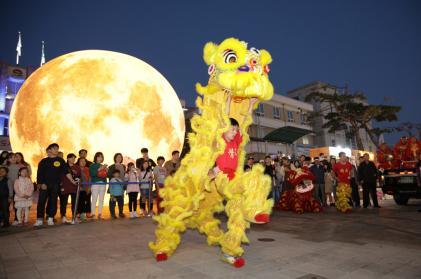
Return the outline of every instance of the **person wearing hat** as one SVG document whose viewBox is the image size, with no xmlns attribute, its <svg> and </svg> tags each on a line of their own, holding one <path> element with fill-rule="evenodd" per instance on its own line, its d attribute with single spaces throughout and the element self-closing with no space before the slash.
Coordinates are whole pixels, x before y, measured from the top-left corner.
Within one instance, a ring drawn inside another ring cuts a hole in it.
<svg viewBox="0 0 421 279">
<path fill-rule="evenodd" d="M 37 207 L 37 220 L 33 226 L 42 226 L 45 213 L 45 207 L 48 201 L 47 224 L 51 226 L 54 225 L 54 219 L 57 209 L 57 199 L 60 188 L 61 178 L 63 174 L 69 179 L 72 184 L 77 184 L 66 166 L 66 162 L 62 158 L 58 157 L 59 150 L 59 146 L 56 142 L 47 146 L 47 152 L 49 156 L 41 160 L 38 165 L 37 176 L 37 182 L 39 190 L 39 195 Z"/>
</svg>

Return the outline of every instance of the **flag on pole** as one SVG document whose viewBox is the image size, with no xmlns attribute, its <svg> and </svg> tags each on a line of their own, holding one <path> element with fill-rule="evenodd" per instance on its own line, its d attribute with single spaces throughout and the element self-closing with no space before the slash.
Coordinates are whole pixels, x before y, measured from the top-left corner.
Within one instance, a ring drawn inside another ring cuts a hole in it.
<svg viewBox="0 0 421 279">
<path fill-rule="evenodd" d="M 42 41 L 42 50 L 41 61 L 40 66 L 44 66 L 42 65 L 45 64 L 46 61 L 45 60 L 44 44 L 44 41 Z"/>
<path fill-rule="evenodd" d="M 22 45 L 21 36 L 21 32 L 17 32 L 19 33 L 18 43 L 17 44 L 16 50 L 17 54 L 16 59 L 16 63 L 18 66 L 19 62 L 19 58 L 21 55 Z"/>
</svg>

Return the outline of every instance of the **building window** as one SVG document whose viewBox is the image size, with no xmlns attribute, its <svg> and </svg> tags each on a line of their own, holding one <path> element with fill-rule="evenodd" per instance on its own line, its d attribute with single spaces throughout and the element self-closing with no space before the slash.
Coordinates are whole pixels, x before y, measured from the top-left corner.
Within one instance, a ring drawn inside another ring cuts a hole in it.
<svg viewBox="0 0 421 279">
<path fill-rule="evenodd" d="M 305 135 L 302 139 L 302 141 L 304 145 L 308 145 L 309 143 L 309 138 L 306 136 Z"/>
<path fill-rule="evenodd" d="M 259 116 L 264 116 L 264 110 L 263 105 L 264 104 L 260 103 L 257 108 L 256 111 L 256 115 Z"/>
<path fill-rule="evenodd" d="M 265 136 L 263 127 L 259 126 L 258 129 L 258 138 L 261 139 L 265 137 L 263 136 Z"/>
<path fill-rule="evenodd" d="M 273 118 L 276 119 L 280 119 L 280 108 L 278 107 L 273 107 Z"/>
<path fill-rule="evenodd" d="M 5 118 L 4 120 L 3 133 L 4 136 L 8 136 L 9 134 L 9 119 Z"/>
<path fill-rule="evenodd" d="M 306 115 L 303 113 L 301 113 L 300 116 L 300 120 L 302 125 L 306 124 Z"/>
<path fill-rule="evenodd" d="M 287 111 L 287 116 L 288 122 L 294 122 L 293 112 L 291 111 Z"/>
</svg>

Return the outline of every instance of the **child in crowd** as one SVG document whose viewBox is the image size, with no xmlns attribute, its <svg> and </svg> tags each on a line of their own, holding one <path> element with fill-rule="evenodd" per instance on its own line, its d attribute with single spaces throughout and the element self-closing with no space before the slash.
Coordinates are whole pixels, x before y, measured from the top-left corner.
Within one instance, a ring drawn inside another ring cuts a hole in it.
<svg viewBox="0 0 421 279">
<path fill-rule="evenodd" d="M 147 200 L 149 206 L 148 207 L 147 216 L 150 217 L 153 215 L 153 202 L 151 190 L 152 190 L 152 183 L 153 175 L 148 161 L 144 161 L 141 166 L 141 171 L 139 177 L 140 181 L 140 185 L 141 199 L 140 206 L 142 211 L 140 216 L 144 216 L 146 211 L 146 202 Z"/>
<path fill-rule="evenodd" d="M 14 183 L 17 178 L 18 178 L 19 166 L 16 161 L 16 155 L 13 153 L 9 153 L 7 161 L 8 174 L 7 175 L 8 178 L 9 196 L 11 200 L 14 200 Z M 15 216 L 13 224 L 15 226 L 19 224 L 18 222 L 17 215 L 17 210 L 15 206 L 14 205 Z"/>
<path fill-rule="evenodd" d="M 109 207 L 111 218 L 116 219 L 117 219 L 117 217 L 115 213 L 115 208 L 117 202 L 118 204 L 119 211 L 119 215 L 120 219 L 125 217 L 123 213 L 124 199 L 124 182 L 121 178 L 120 174 L 120 170 L 116 169 L 113 170 L 112 176 L 109 187 L 110 193 Z"/>
<path fill-rule="evenodd" d="M 161 199 L 159 193 L 160 189 L 164 187 L 164 182 L 167 175 L 167 170 L 163 165 L 165 161 L 165 158 L 161 156 L 160 155 L 157 159 L 157 163 L 158 165 L 154 168 L 153 172 L 155 184 L 156 185 L 157 197 L 157 214 L 162 213 L 163 209 L 160 206 Z"/>
<path fill-rule="evenodd" d="M 7 160 L 9 153 L 8 151 L 2 151 L 0 155 L 0 164 L 1 166 L 5 166 L 7 164 Z"/>
<path fill-rule="evenodd" d="M 335 173 L 334 173 L 330 164 L 326 164 L 325 167 L 325 187 L 326 201 L 327 205 L 333 206 L 335 205 L 335 201 L 333 196 L 334 186 L 335 182 L 336 184 L 336 180 Z"/>
<path fill-rule="evenodd" d="M 25 167 L 20 168 L 18 173 L 18 177 L 15 181 L 14 186 L 15 195 L 14 197 L 15 207 L 17 210 L 17 214 L 18 224 L 23 225 L 23 220 L 22 215 L 24 212 L 24 222 L 28 224 L 29 218 L 29 211 L 32 204 L 32 195 L 34 191 L 34 186 L 29 176 L 28 169 Z"/>
<path fill-rule="evenodd" d="M 79 165 L 80 171 L 80 184 L 81 182 L 80 189 L 78 205 L 78 214 L 80 218 L 80 221 L 84 222 L 87 221 L 87 216 L 88 218 L 90 217 L 86 215 L 91 212 L 90 211 L 91 206 L 90 202 L 90 198 L 91 196 L 90 191 L 91 189 L 89 184 L 90 180 L 90 175 L 89 168 L 87 165 L 87 160 L 84 158 L 79 158 L 77 162 L 78 167 Z"/>
<path fill-rule="evenodd" d="M 0 222 L 2 222 L 2 226 L 7 228 L 10 224 L 9 223 L 9 202 L 11 201 L 9 195 L 8 179 L 7 177 L 8 169 L 4 166 L 0 166 L 0 203 L 1 215 Z"/>
<path fill-rule="evenodd" d="M 139 216 L 137 213 L 137 199 L 139 192 L 139 184 L 128 184 L 127 186 L 126 193 L 128 194 L 129 198 L 129 203 L 128 205 L 130 213 L 130 218 L 138 218 Z M 130 183 L 139 183 L 139 177 L 140 171 L 135 167 L 134 163 L 130 162 L 129 164 L 128 162 L 127 172 L 125 176 L 125 181 L 129 182 Z"/>
<path fill-rule="evenodd" d="M 31 180 L 32 173 L 32 170 L 30 164 L 26 162 L 22 153 L 21 152 L 17 152 L 15 153 L 16 159 L 16 164 L 20 167 L 18 168 L 26 167 L 28 170 L 28 176 Z"/>
</svg>

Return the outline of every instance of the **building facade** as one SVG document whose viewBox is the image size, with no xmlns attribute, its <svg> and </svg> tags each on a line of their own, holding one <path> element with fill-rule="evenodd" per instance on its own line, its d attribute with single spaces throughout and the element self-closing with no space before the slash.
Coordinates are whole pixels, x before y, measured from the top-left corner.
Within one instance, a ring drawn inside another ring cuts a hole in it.
<svg viewBox="0 0 421 279">
<path fill-rule="evenodd" d="M 13 103 L 20 88 L 24 82 L 34 70 L 32 67 L 24 67 L 11 65 L 0 61 L 0 136 L 9 136 L 9 119 L 10 113 Z"/>
<path fill-rule="evenodd" d="M 302 154 L 309 155 L 310 150 L 313 146 L 314 140 L 313 129 L 307 121 L 307 116 L 313 112 L 313 105 L 281 95 L 275 94 L 271 100 L 260 103 L 253 115 L 253 123 L 250 127 L 249 131 L 250 139 L 250 143 L 245 147 L 248 154 L 255 157 L 255 159 L 262 159 L 266 155 L 287 154 L 285 155 Z M 287 139 L 273 140 L 270 136 L 276 131 L 282 136 L 287 136 L 296 130 L 303 131 L 305 135 Z"/>
<path fill-rule="evenodd" d="M 314 138 L 314 147 L 320 147 L 337 146 L 348 147 L 352 149 L 357 149 L 356 143 L 354 138 L 350 132 L 346 130 L 338 131 L 334 133 L 329 133 L 328 129 L 322 127 L 326 122 L 324 116 L 335 109 L 329 104 L 325 102 L 318 102 L 314 100 L 308 103 L 314 107 L 315 112 L 319 113 L 319 116 L 315 117 L 312 123 L 315 135 Z M 341 94 L 345 93 L 346 88 L 342 88 L 320 81 L 316 81 L 291 90 L 287 92 L 288 96 L 297 100 L 304 101 L 306 97 L 312 93 L 318 92 L 323 93 L 332 94 L 336 93 Z M 365 131 L 361 129 L 359 133 L 366 151 L 375 152 L 376 148 Z"/>
<path fill-rule="evenodd" d="M 11 148 L 9 138 L 9 122 L 10 112 L 12 108 L 13 103 L 19 90 L 24 82 L 35 69 L 31 67 L 24 67 L 12 65 L 0 61 L 0 150 L 6 150 L 11 151 Z"/>
</svg>

